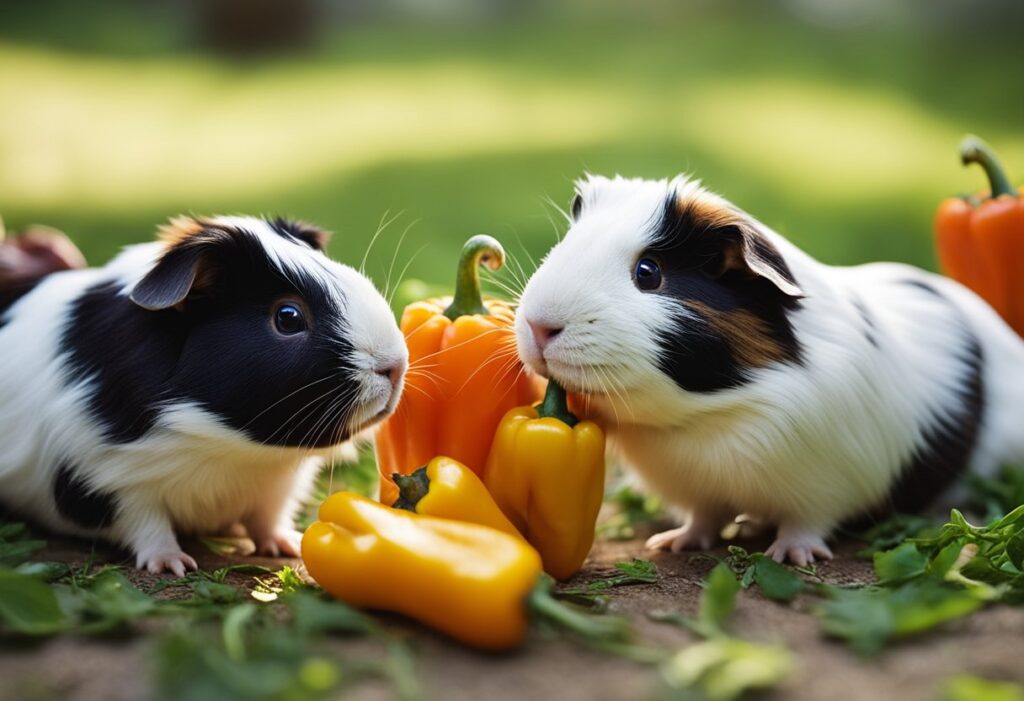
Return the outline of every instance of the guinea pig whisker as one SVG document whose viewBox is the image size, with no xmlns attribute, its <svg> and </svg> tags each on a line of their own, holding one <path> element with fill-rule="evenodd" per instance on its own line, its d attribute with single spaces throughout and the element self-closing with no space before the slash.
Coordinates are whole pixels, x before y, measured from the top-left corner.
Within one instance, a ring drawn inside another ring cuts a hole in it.
<svg viewBox="0 0 1024 701">
<path fill-rule="evenodd" d="M 405 227 L 394 248 L 391 260 L 387 271 L 384 296 L 388 299 L 390 305 L 392 277 L 399 252 L 404 242 L 409 231 L 417 220 L 414 220 Z"/>
<path fill-rule="evenodd" d="M 382 216 L 377 228 L 370 241 L 365 251 L 362 259 L 358 268 L 360 273 L 365 274 L 365 266 L 371 250 L 378 239 L 385 230 L 404 213 L 404 209 L 389 219 L 390 214 L 390 210 L 386 210 Z"/>
<path fill-rule="evenodd" d="M 419 372 L 407 372 L 407 381 L 419 378 L 422 378 L 430 382 L 436 390 L 440 390 L 444 383 L 444 379 L 438 375 L 433 373 Z M 412 386 L 411 384 L 407 384 L 407 386 Z"/>
<path fill-rule="evenodd" d="M 307 431 L 299 443 L 300 448 L 304 446 L 307 439 L 311 439 L 309 446 L 311 448 L 316 445 L 324 430 L 331 425 L 329 419 L 339 402 L 344 402 L 349 393 L 343 390 L 335 396 L 328 399 L 326 408 L 321 411 L 319 417 Z"/>
<path fill-rule="evenodd" d="M 283 422 L 263 443 L 268 444 L 281 432 L 288 428 L 287 432 L 282 436 L 282 440 L 287 442 L 291 436 L 298 427 L 298 420 L 305 417 L 307 411 L 319 403 L 327 399 L 337 389 L 332 387 L 327 390 L 302 406 Z"/>
<path fill-rule="evenodd" d="M 512 334 L 510 329 L 498 327 L 483 332 L 457 344 L 441 349 L 420 357 L 411 363 L 410 367 L 414 367 L 423 360 L 433 358 L 461 347 L 464 345 L 476 342 L 480 339 L 493 334 L 508 334 L 511 338 Z M 407 338 L 412 338 L 419 329 L 417 329 Z"/>
<path fill-rule="evenodd" d="M 416 250 L 403 267 L 397 279 L 397 282 L 393 290 L 390 291 L 386 296 L 389 306 L 391 306 L 393 302 L 393 298 L 402 282 L 405 278 L 406 273 L 411 265 L 415 260 L 429 245 L 425 243 Z"/>
<path fill-rule="evenodd" d="M 417 391 L 423 396 L 428 399 L 433 399 L 433 396 L 423 388 L 411 383 L 407 383 L 405 386 L 405 390 Z M 400 402 L 399 405 L 404 411 L 405 405 Z"/>
<path fill-rule="evenodd" d="M 571 225 L 572 220 L 568 212 L 556 203 L 548 194 L 542 197 L 542 202 L 548 205 L 561 215 L 567 224 Z M 544 211 L 555 233 L 556 241 L 561 242 L 562 230 L 551 217 L 549 209 Z"/>
<path fill-rule="evenodd" d="M 538 267 L 535 260 L 526 247 L 517 231 L 516 234 L 516 239 L 519 246 L 523 253 L 526 257 L 530 264 L 531 270 L 530 274 L 527 274 L 517 259 L 516 264 L 520 271 L 523 280 L 527 281 L 534 271 L 535 273 Z"/>
<path fill-rule="evenodd" d="M 311 449 L 318 445 L 323 436 L 330 430 L 337 431 L 339 426 L 335 421 L 334 414 L 339 412 L 339 408 L 343 414 L 346 404 L 351 405 L 346 400 L 350 398 L 349 393 L 342 391 L 338 396 L 334 397 L 318 419 L 299 443 L 300 447 L 304 445 L 307 438 L 310 438 L 309 447 Z M 340 412 L 337 417 L 340 418 Z"/>
<path fill-rule="evenodd" d="M 605 382 L 612 392 L 616 400 L 620 401 L 629 411 L 631 419 L 635 419 L 635 412 L 633 406 L 626 398 L 626 389 L 620 380 L 615 377 L 615 374 L 610 372 L 606 373 L 604 369 L 598 370 Z M 614 408 L 618 402 L 614 401 L 611 403 Z M 618 423 L 618 415 L 616 412 L 616 422 Z"/>
<path fill-rule="evenodd" d="M 328 380 L 336 379 L 330 376 L 326 376 L 310 382 L 279 399 L 268 406 L 249 420 L 246 424 L 241 427 L 242 432 L 246 429 L 254 422 L 276 406 L 285 401 L 296 394 L 304 391 L 315 385 Z"/>
<path fill-rule="evenodd" d="M 509 296 L 517 299 L 521 295 L 522 287 L 515 287 L 509 284 L 509 283 L 498 278 L 493 273 L 485 273 L 484 278 L 487 283 L 498 288 Z M 518 280 L 515 280 L 516 285 L 520 284 Z"/>
</svg>

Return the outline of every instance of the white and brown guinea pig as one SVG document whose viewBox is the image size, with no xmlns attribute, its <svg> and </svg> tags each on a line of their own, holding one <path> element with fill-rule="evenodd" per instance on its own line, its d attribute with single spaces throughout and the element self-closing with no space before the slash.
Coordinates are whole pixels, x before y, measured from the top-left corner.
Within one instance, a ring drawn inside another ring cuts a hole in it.
<svg viewBox="0 0 1024 701">
<path fill-rule="evenodd" d="M 218 217 L 206 219 L 178 218 L 162 229 L 161 241 L 130 247 L 103 268 L 53 273 L 0 313 L 0 504 L 61 532 L 88 537 L 102 537 L 132 549 L 139 567 L 181 574 L 196 563 L 181 548 L 174 533 L 207 534 L 245 527 L 261 553 L 297 555 L 298 536 L 292 521 L 294 509 L 309 492 L 318 469 L 335 448 L 390 413 L 398 401 L 407 364 L 407 350 L 388 305 L 367 277 L 323 254 L 325 234 L 312 226 L 276 219 Z"/>
<path fill-rule="evenodd" d="M 589 410 L 604 420 L 622 457 L 651 489 L 687 514 L 683 526 L 650 538 L 650 548 L 705 548 L 714 543 L 722 526 L 742 512 L 779 528 L 768 554 L 800 564 L 832 556 L 825 540 L 837 525 L 860 516 L 921 509 L 948 494 L 967 467 L 989 474 L 1003 462 L 1024 460 L 1024 343 L 980 298 L 954 281 L 904 265 L 885 263 L 836 268 L 818 262 L 746 213 L 687 178 L 653 181 L 590 177 L 579 183 L 567 235 L 549 253 L 522 293 L 516 324 L 519 353 L 533 369 L 588 397 Z"/>
</svg>

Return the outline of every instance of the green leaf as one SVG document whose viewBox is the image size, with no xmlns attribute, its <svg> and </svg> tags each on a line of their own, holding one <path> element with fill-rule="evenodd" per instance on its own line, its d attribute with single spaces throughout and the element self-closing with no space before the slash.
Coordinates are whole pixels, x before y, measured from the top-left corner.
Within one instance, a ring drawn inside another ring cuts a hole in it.
<svg viewBox="0 0 1024 701">
<path fill-rule="evenodd" d="M 794 669 L 791 654 L 783 647 L 757 644 L 730 638 L 717 638 L 684 648 L 671 657 L 662 667 L 663 678 L 672 689 L 696 692 L 702 698 L 711 701 L 731 701 L 749 691 L 773 687 L 787 679 Z"/>
<path fill-rule="evenodd" d="M 292 613 L 295 626 L 301 633 L 328 632 L 358 634 L 366 634 L 374 630 L 374 623 L 369 617 L 342 602 L 334 600 L 327 600 L 309 590 L 300 590 L 285 596 L 284 601 Z"/>
<path fill-rule="evenodd" d="M 635 584 L 653 583 L 657 581 L 657 569 L 655 564 L 649 560 L 635 559 L 630 562 L 615 562 L 614 567 L 622 574 L 612 575 L 589 583 L 584 589 L 594 592 L 614 587 Z"/>
<path fill-rule="evenodd" d="M 46 541 L 40 540 L 17 540 L 10 542 L 0 542 L 0 567 L 14 567 L 28 560 L 34 555 L 46 547 Z"/>
<path fill-rule="evenodd" d="M 1006 555 L 1018 572 L 1024 571 L 1024 533 L 1019 533 L 1008 540 L 1006 546 Z"/>
<path fill-rule="evenodd" d="M 736 595 L 740 588 L 740 584 L 732 570 L 726 562 L 720 562 L 710 573 L 706 581 L 704 591 L 701 597 L 698 618 L 698 623 L 709 632 L 716 631 L 722 631 L 725 623 L 734 609 Z"/>
<path fill-rule="evenodd" d="M 749 565 L 744 568 L 740 581 L 742 589 L 748 589 L 754 582 L 757 568 L 753 565 Z"/>
<path fill-rule="evenodd" d="M 237 661 L 244 659 L 246 655 L 245 642 L 245 628 L 255 615 L 257 610 L 256 605 L 248 602 L 232 607 L 225 616 L 222 628 L 222 636 L 224 648 L 230 658 Z"/>
<path fill-rule="evenodd" d="M 1013 683 L 987 680 L 969 675 L 959 675 L 948 679 L 945 685 L 943 696 L 945 701 L 1024 701 L 1024 687 Z"/>
<path fill-rule="evenodd" d="M 156 607 L 156 601 L 133 585 L 119 570 L 106 570 L 93 578 L 88 587 L 92 611 L 104 618 L 119 622 L 141 617 L 153 612 Z"/>
<path fill-rule="evenodd" d="M 854 651 L 865 656 L 876 653 L 893 633 L 894 626 L 893 615 L 884 594 L 879 595 L 879 590 L 857 589 L 852 590 L 829 588 L 831 599 L 822 604 L 819 611 L 823 631 L 828 635 L 846 640 Z"/>
<path fill-rule="evenodd" d="M 767 598 L 783 602 L 790 602 L 804 589 L 804 581 L 787 567 L 781 565 L 765 555 L 759 553 L 752 556 L 753 560 L 753 579 Z"/>
<path fill-rule="evenodd" d="M 891 550 L 874 553 L 874 569 L 881 584 L 897 583 L 909 580 L 924 574 L 928 563 L 928 556 L 919 550 L 915 544 L 907 542 L 902 544 Z"/>
<path fill-rule="evenodd" d="M 927 572 L 932 575 L 939 577 L 945 577 L 955 564 L 965 543 L 963 539 L 959 539 L 950 543 L 944 547 L 935 555 L 931 559 L 927 567 Z"/>
<path fill-rule="evenodd" d="M 871 557 L 877 552 L 890 549 L 902 543 L 909 538 L 919 537 L 923 536 L 935 526 L 934 521 L 920 516 L 901 514 L 896 514 L 859 535 L 859 539 L 866 541 L 869 545 L 858 553 L 861 557 Z"/>
<path fill-rule="evenodd" d="M 235 587 L 211 580 L 201 579 L 190 583 L 190 587 L 198 600 L 220 604 L 227 604 L 234 603 L 240 600 L 243 596 L 242 592 Z"/>
<path fill-rule="evenodd" d="M 820 610 L 823 630 L 829 635 L 845 639 L 856 652 L 865 655 L 875 654 L 890 638 L 916 635 L 948 621 L 971 613 L 979 608 L 984 602 L 970 592 L 928 579 L 910 581 L 894 589 L 863 589 L 855 590 L 829 589 L 832 599 L 823 604 Z"/>
<path fill-rule="evenodd" d="M 65 576 L 70 573 L 70 568 L 66 563 L 45 561 L 30 561 L 23 563 L 15 568 L 16 572 L 30 576 L 45 582 L 52 582 Z"/>
<path fill-rule="evenodd" d="M 36 635 L 52 634 L 66 627 L 67 621 L 53 592 L 47 584 L 35 577 L 10 570 L 0 569 L 0 620 L 8 629 L 21 633 Z"/>
</svg>

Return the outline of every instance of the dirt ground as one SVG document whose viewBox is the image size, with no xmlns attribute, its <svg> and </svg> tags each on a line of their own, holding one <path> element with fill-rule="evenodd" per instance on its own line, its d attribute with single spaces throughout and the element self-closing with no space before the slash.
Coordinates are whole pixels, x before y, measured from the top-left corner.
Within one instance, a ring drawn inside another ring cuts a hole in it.
<svg viewBox="0 0 1024 701">
<path fill-rule="evenodd" d="M 820 635 L 811 598 L 799 599 L 789 607 L 770 602 L 754 590 L 741 592 L 731 627 L 736 634 L 753 640 L 784 643 L 794 651 L 798 665 L 794 675 L 781 689 L 757 698 L 820 701 L 824 699 L 928 701 L 939 699 L 941 681 L 956 672 L 1024 682 L 1021 648 L 1024 637 L 1024 610 L 997 606 L 949 625 L 922 638 L 891 646 L 879 657 L 864 661 Z M 581 701 L 656 699 L 659 689 L 657 669 L 587 649 L 564 639 L 531 639 L 519 653 L 498 656 L 477 653 L 413 626 L 394 622 L 409 629 L 417 656 L 417 673 L 427 698 L 454 701 L 541 699 Z M 0 699 L 24 701 L 67 699 L 74 701 L 125 701 L 151 698 L 150 669 L 151 638 L 143 634 L 112 640 L 63 637 L 34 644 L 0 643 Z M 658 564 L 659 582 L 611 589 L 612 611 L 632 617 L 640 640 L 675 648 L 695 640 L 687 631 L 648 619 L 648 611 L 673 610 L 689 614 L 695 612 L 703 579 L 712 565 L 709 560 L 689 554 L 649 554 L 638 541 L 600 543 L 575 583 L 586 581 L 608 570 L 614 562 L 648 556 Z M 863 582 L 871 577 L 870 563 L 856 558 L 857 543 L 840 544 L 836 559 L 818 568 L 823 579 L 831 583 Z M 81 563 L 88 555 L 87 544 L 54 540 L 41 557 Z M 346 691 L 345 698 L 366 701 L 394 698 L 392 689 L 383 682 L 369 681 Z M 191 548 L 203 568 L 212 569 L 234 561 L 257 562 L 274 568 L 290 562 L 286 560 L 223 558 L 208 554 L 196 543 Z M 373 643 L 363 639 L 338 639 L 331 642 L 340 655 L 373 655 Z M 132 572 L 132 578 L 143 587 L 156 581 L 152 575 Z M 250 578 L 238 577 L 240 586 Z"/>
</svg>

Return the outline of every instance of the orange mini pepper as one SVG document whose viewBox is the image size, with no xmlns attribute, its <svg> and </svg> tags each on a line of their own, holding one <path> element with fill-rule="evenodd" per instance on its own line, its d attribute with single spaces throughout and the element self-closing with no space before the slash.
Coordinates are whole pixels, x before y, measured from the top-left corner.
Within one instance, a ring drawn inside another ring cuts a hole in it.
<svg viewBox="0 0 1024 701">
<path fill-rule="evenodd" d="M 521 538 L 478 524 L 443 519 L 391 508 L 351 492 L 338 492 L 327 499 L 319 508 L 319 519 L 306 530 L 302 540 L 302 555 L 308 573 L 324 590 L 352 605 L 404 614 L 468 644 L 488 650 L 502 650 L 518 646 L 526 634 L 530 615 L 540 615 L 589 639 L 620 640 L 629 632 L 620 619 L 597 620 L 558 603 L 551 595 L 551 580 L 542 575 L 539 554 Z"/>
<path fill-rule="evenodd" d="M 977 137 L 967 136 L 960 146 L 961 161 L 966 165 L 977 163 L 985 170 L 991 187 L 990 196 L 983 198 L 967 197 L 949 198 L 940 205 L 935 220 L 936 244 L 941 267 L 946 274 L 970 288 L 989 303 L 1018 334 L 1024 335 L 1024 197 L 1010 182 L 991 149 Z"/>
<path fill-rule="evenodd" d="M 580 569 L 594 541 L 596 520 L 602 503 L 605 465 L 605 438 L 602 429 L 592 421 L 580 421 L 569 411 L 565 390 L 553 381 L 549 381 L 544 401 L 536 407 L 525 406 L 509 410 L 498 429 L 487 464 L 485 483 L 498 506 L 541 555 L 545 571 L 560 580 L 570 577 Z"/>
<path fill-rule="evenodd" d="M 481 235 L 468 240 L 461 255 L 453 299 L 435 299 L 413 303 L 405 308 L 400 324 L 410 352 L 410 368 L 403 396 L 394 414 L 381 425 L 376 438 L 377 459 L 381 475 L 380 501 L 391 505 L 399 495 L 391 476 L 395 473 L 408 474 L 440 454 L 452 457 L 481 476 L 497 424 L 509 408 L 537 400 L 539 393 L 535 381 L 526 375 L 516 353 L 512 328 L 515 313 L 507 302 L 482 299 L 478 266 L 484 264 L 494 271 L 504 263 L 504 250 L 494 238 Z"/>
</svg>

